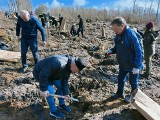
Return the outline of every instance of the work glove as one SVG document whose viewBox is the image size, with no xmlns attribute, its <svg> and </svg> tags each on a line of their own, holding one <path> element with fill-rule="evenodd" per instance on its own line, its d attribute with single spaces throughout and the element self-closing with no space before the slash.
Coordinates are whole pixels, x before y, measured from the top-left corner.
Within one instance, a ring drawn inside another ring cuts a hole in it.
<svg viewBox="0 0 160 120">
<path fill-rule="evenodd" d="M 45 46 L 46 45 L 46 41 L 43 41 L 42 46 Z"/>
<path fill-rule="evenodd" d="M 64 99 L 67 101 L 70 101 L 70 96 L 68 95 L 66 95 Z"/>
<path fill-rule="evenodd" d="M 40 93 L 42 97 L 48 97 L 49 95 L 49 91 L 41 91 L 41 93 Z"/>
<path fill-rule="evenodd" d="M 112 51 L 109 49 L 110 50 L 106 50 L 105 55 L 108 56 L 112 54 Z"/>
<path fill-rule="evenodd" d="M 137 68 L 133 68 L 132 70 L 133 74 L 138 74 L 140 70 Z"/>
</svg>

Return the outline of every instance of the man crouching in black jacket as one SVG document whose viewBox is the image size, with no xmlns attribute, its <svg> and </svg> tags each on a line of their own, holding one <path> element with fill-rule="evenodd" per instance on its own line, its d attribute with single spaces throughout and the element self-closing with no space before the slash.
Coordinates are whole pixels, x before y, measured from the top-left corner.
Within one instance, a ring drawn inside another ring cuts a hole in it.
<svg viewBox="0 0 160 120">
<path fill-rule="evenodd" d="M 57 89 L 57 94 L 60 95 L 66 96 L 65 100 L 69 100 L 68 81 L 69 78 L 71 73 L 77 73 L 81 71 L 85 66 L 83 62 L 80 58 L 66 55 L 56 55 L 49 57 L 42 60 L 35 65 L 33 72 L 34 78 L 39 81 L 39 84 L 41 92 L 41 96 L 46 97 L 50 108 L 50 115 L 55 117 L 58 118 L 64 118 L 64 114 L 58 109 L 57 108 L 55 104 L 54 98 L 53 96 L 49 96 L 49 94 L 55 94 L 53 86 L 54 84 Z M 63 98 L 59 98 L 59 107 L 68 112 L 72 111 L 71 110 L 71 108 L 65 105 L 65 102 Z"/>
</svg>

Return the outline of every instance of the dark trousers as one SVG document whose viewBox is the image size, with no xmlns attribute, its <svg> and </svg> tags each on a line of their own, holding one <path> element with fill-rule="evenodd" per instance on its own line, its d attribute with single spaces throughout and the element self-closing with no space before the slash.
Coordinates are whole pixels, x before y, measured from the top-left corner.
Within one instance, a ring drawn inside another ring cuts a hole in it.
<svg viewBox="0 0 160 120">
<path fill-rule="evenodd" d="M 149 76 L 150 72 L 151 74 L 152 64 L 152 56 L 154 55 L 145 55 L 144 58 L 145 58 L 146 70 L 145 72 L 146 76 Z"/>
<path fill-rule="evenodd" d="M 124 90 L 126 79 L 127 74 L 129 74 L 129 80 L 131 87 L 131 93 L 134 89 L 138 88 L 138 80 L 139 74 L 133 74 L 133 72 L 131 71 L 124 71 L 123 69 L 119 69 L 118 82 L 118 87 L 117 94 L 122 95 L 124 94 Z"/>
<path fill-rule="evenodd" d="M 39 61 L 38 46 L 37 38 L 32 39 L 28 40 L 23 38 L 21 38 L 21 54 L 22 66 L 24 67 L 28 66 L 27 63 L 27 59 L 26 55 L 28 50 L 28 47 L 30 47 L 30 49 L 32 52 L 32 54 L 34 58 L 35 64 Z"/>
<path fill-rule="evenodd" d="M 77 34 L 76 30 L 71 31 L 70 33 L 73 37 L 77 35 Z"/>
<path fill-rule="evenodd" d="M 79 33 L 80 31 L 83 38 L 83 30 L 84 32 L 83 26 L 82 28 L 78 28 L 77 33 L 79 38 Z"/>
</svg>

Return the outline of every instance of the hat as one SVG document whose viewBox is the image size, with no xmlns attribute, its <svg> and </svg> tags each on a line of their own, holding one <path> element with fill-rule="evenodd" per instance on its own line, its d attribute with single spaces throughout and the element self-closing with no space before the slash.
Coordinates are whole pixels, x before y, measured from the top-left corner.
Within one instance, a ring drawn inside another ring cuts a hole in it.
<svg viewBox="0 0 160 120">
<path fill-rule="evenodd" d="M 147 29 L 149 29 L 153 28 L 154 24 L 154 22 L 150 21 L 152 22 L 149 22 L 146 26 Z"/>
<path fill-rule="evenodd" d="M 78 15 L 78 19 L 79 18 L 82 16 Z"/>
<path fill-rule="evenodd" d="M 31 11 L 30 14 L 33 15 L 36 13 L 33 11 Z"/>
<path fill-rule="evenodd" d="M 83 61 L 79 58 L 76 58 L 75 61 L 76 66 L 77 66 L 80 71 L 84 68 L 87 67 L 81 62 Z"/>
</svg>

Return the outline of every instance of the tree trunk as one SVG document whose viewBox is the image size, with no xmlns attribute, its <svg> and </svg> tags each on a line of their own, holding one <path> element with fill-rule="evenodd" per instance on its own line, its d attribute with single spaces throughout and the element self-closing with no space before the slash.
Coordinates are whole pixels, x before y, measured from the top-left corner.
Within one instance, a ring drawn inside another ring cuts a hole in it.
<svg viewBox="0 0 160 120">
<path fill-rule="evenodd" d="M 133 0 L 133 13 L 135 13 L 135 8 L 136 0 Z"/>
<path fill-rule="evenodd" d="M 153 3 L 153 0 L 151 0 L 151 2 L 149 10 L 149 17 L 151 14 L 152 7 Z"/>
<path fill-rule="evenodd" d="M 158 3 L 156 15 L 156 20 L 158 27 L 159 25 L 159 12 L 160 0 L 158 0 Z"/>
</svg>

